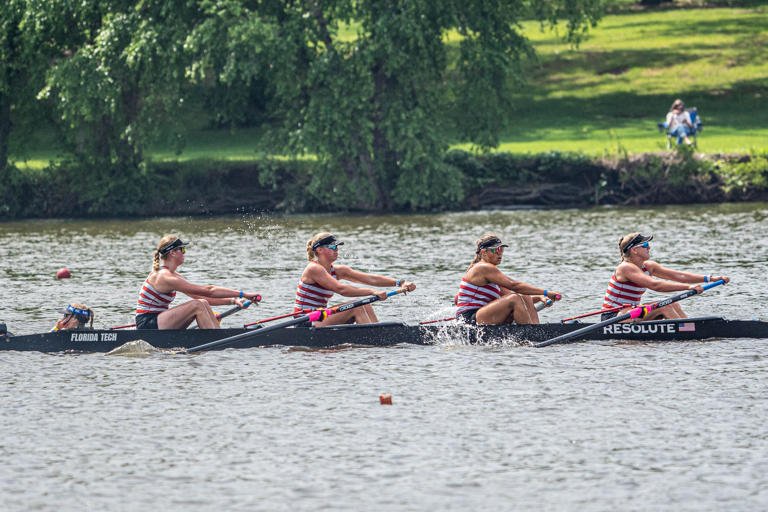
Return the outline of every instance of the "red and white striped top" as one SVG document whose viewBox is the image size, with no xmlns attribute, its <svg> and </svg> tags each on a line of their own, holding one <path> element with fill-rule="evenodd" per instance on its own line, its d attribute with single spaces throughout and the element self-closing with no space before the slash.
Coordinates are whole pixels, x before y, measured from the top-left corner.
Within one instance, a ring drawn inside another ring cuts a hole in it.
<svg viewBox="0 0 768 512">
<path fill-rule="evenodd" d="M 457 301 L 457 314 L 470 310 L 481 308 L 501 296 L 501 289 L 499 285 L 491 283 L 481 286 L 473 285 L 462 278 Z"/>
<path fill-rule="evenodd" d="M 622 306 L 626 304 L 637 305 L 641 303 L 642 296 L 647 289 L 631 281 L 623 282 L 619 282 L 614 274 L 611 278 L 604 297 L 603 308 L 610 308 Z M 650 276 L 650 272 L 646 268 L 644 264 L 641 269 L 644 273 Z"/>
<path fill-rule="evenodd" d="M 300 280 L 297 289 L 294 311 L 315 310 L 327 307 L 329 299 L 334 295 L 334 291 L 328 290 L 317 284 L 307 284 Z M 330 274 L 334 279 L 339 280 L 337 275 L 333 266 L 331 266 Z"/>
<path fill-rule="evenodd" d="M 174 299 L 176 295 L 176 290 L 166 294 L 158 291 L 152 287 L 147 278 L 139 293 L 137 304 L 136 314 L 151 313 L 158 314 L 168 309 L 170 304 Z"/>
</svg>

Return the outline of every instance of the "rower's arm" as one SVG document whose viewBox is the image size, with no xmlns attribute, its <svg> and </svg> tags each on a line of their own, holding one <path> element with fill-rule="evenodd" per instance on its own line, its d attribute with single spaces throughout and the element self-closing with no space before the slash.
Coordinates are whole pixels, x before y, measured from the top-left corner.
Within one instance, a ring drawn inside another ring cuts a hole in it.
<svg viewBox="0 0 768 512">
<path fill-rule="evenodd" d="M 505 275 L 497 268 L 491 265 L 484 265 L 482 272 L 483 277 L 488 281 L 519 294 L 528 295 L 544 295 L 546 291 L 548 296 L 553 298 L 558 297 L 562 297 L 562 294 L 553 290 L 547 290 L 543 288 L 536 287 L 523 282 L 514 280 Z M 559 298 L 554 299 L 559 301 Z"/>
<path fill-rule="evenodd" d="M 204 286 L 191 283 L 179 276 L 175 275 L 164 275 L 158 278 L 162 288 L 179 291 L 192 298 L 197 299 L 206 299 L 210 305 L 223 305 L 232 304 L 232 298 L 236 298 L 240 296 L 240 291 L 213 285 Z"/>
<path fill-rule="evenodd" d="M 381 291 L 368 288 L 357 287 L 345 284 L 332 277 L 320 265 L 312 265 L 305 271 L 304 276 L 309 278 L 320 286 L 326 289 L 343 296 L 352 297 L 358 297 L 372 295 L 381 295 Z M 337 275 L 341 278 L 347 278 L 343 270 L 339 273 L 339 267 L 336 268 Z"/>
<path fill-rule="evenodd" d="M 631 264 L 623 264 L 618 267 L 615 275 L 621 280 L 631 281 L 641 287 L 660 292 L 665 292 L 684 291 L 693 287 L 682 283 L 659 279 L 655 279 L 648 275 L 635 265 Z M 662 274 L 658 272 L 659 265 L 652 262 L 645 262 L 646 268 L 653 274 L 663 278 Z"/>
<path fill-rule="evenodd" d="M 708 282 L 722 279 L 727 283 L 730 279 L 726 276 L 705 275 L 688 272 L 673 270 L 665 267 L 655 262 L 648 262 L 645 264 L 652 263 L 653 270 L 652 272 L 660 278 L 681 283 L 687 283 L 691 284 Z"/>
<path fill-rule="evenodd" d="M 413 291 L 415 284 L 406 281 L 374 274 L 366 273 L 355 270 L 347 266 L 339 265 L 335 267 L 337 274 L 341 279 L 379 287 L 391 287 L 407 285 L 408 291 Z"/>
</svg>

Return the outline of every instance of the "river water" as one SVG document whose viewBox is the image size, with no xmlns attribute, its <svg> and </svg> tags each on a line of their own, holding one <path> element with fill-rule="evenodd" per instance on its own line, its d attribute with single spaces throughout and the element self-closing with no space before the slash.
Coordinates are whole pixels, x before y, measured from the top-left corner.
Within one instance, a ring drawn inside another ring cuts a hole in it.
<svg viewBox="0 0 768 512">
<path fill-rule="evenodd" d="M 0 507 L 4 510 L 527 510 L 765 510 L 768 505 L 768 347 L 764 341 L 747 339 L 675 343 L 581 343 L 538 349 L 513 345 L 469 346 L 448 338 L 437 345 L 316 351 L 281 348 L 228 350 L 192 356 L 157 354 L 141 358 L 0 352 Z M 540 315 L 550 321 L 598 309 L 608 278 L 618 259 L 617 241 L 627 231 L 653 232 L 652 257 L 672 268 L 729 275 L 734 282 L 680 303 L 689 314 L 766 320 L 763 278 L 768 272 L 767 203 L 633 209 L 609 208 L 582 210 L 504 211 L 377 217 L 303 216 L 280 218 L 246 216 L 208 219 L 173 218 L 132 221 L 31 221 L 0 224 L 0 318 L 17 334 L 49 330 L 59 315 L 54 310 L 76 300 L 94 307 L 98 327 L 131 323 L 136 293 L 150 267 L 153 248 L 162 235 L 174 231 L 193 241 L 181 270 L 191 281 L 260 291 L 264 303 L 224 320 L 230 326 L 290 311 L 296 282 L 306 260 L 305 241 L 315 232 L 329 229 L 345 241 L 339 261 L 359 269 L 416 281 L 417 292 L 375 305 L 380 319 L 413 322 L 452 315 L 450 301 L 473 254 L 473 241 L 485 232 L 496 232 L 509 244 L 501 268 L 512 277 L 565 293 L 565 299 Z M 55 280 L 56 269 L 69 267 L 72 279 Z M 392 393 L 392 406 L 379 405 L 380 393 Z"/>
</svg>

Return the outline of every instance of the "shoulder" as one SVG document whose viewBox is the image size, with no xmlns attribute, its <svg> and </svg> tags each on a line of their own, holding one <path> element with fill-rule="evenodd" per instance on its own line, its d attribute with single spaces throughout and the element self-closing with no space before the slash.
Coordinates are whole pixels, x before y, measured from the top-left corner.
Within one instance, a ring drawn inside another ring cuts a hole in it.
<svg viewBox="0 0 768 512">
<path fill-rule="evenodd" d="M 647 260 L 644 264 L 645 269 L 649 271 L 652 275 L 653 274 L 655 270 L 661 267 L 661 265 L 656 262 L 651 260 Z"/>
</svg>

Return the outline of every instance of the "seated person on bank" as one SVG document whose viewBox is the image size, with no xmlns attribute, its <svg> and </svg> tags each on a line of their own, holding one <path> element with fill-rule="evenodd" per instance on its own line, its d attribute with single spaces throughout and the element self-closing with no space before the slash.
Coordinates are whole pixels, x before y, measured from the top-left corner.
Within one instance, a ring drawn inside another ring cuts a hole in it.
<svg viewBox="0 0 768 512">
<path fill-rule="evenodd" d="M 60 330 L 93 329 L 94 311 L 85 305 L 78 303 L 73 303 L 68 305 L 58 312 L 64 315 L 52 330 L 53 333 Z"/>
<path fill-rule="evenodd" d="M 673 103 L 666 117 L 666 121 L 664 125 L 667 129 L 670 137 L 676 137 L 676 142 L 678 145 L 683 141 L 688 145 L 693 144 L 688 136 L 694 135 L 696 131 L 689 113 L 685 109 L 685 105 L 681 99 L 676 99 Z"/>
</svg>

